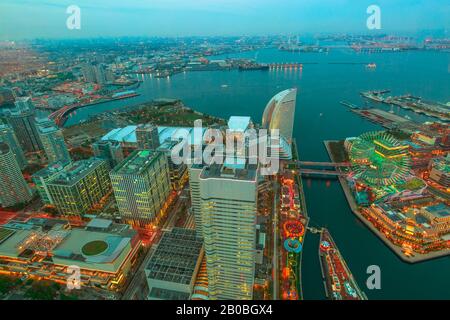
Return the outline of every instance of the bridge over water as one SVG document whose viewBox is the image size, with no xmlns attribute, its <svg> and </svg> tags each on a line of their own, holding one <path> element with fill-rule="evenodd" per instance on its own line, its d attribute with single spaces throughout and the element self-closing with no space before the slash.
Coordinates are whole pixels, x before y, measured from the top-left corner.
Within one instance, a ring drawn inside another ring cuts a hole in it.
<svg viewBox="0 0 450 320">
<path fill-rule="evenodd" d="M 339 168 L 351 167 L 351 164 L 348 162 L 325 162 L 303 161 L 292 161 L 291 163 L 295 164 L 300 174 L 305 175 L 333 176 L 344 176 L 348 174 L 336 169 Z M 325 169 L 328 167 L 333 169 Z M 319 168 L 316 167 L 321 167 Z"/>
</svg>

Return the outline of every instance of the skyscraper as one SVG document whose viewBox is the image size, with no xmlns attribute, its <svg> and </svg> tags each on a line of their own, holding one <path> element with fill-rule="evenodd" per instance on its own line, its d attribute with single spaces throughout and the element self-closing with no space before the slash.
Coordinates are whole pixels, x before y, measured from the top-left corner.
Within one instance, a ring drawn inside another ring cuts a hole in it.
<svg viewBox="0 0 450 320">
<path fill-rule="evenodd" d="M 92 146 L 94 154 L 97 158 L 103 159 L 107 161 L 111 169 L 112 169 L 117 165 L 124 160 L 124 156 L 123 151 L 121 144 L 117 141 L 109 140 L 102 140 L 95 142 Z"/>
<path fill-rule="evenodd" d="M 9 207 L 21 203 L 30 201 L 32 197 L 32 193 L 25 180 L 22 175 L 21 170 L 12 149 L 5 143 L 0 143 L 0 203 L 2 207 Z"/>
<path fill-rule="evenodd" d="M 139 125 L 136 129 L 136 136 L 138 147 L 139 149 L 144 150 L 144 149 L 151 150 L 156 150 L 159 146 L 160 145 L 159 140 L 158 128 L 154 125 L 149 123 L 150 124 L 143 124 Z"/>
<path fill-rule="evenodd" d="M 169 168 L 166 156 L 162 153 L 148 150 L 137 150 L 112 170 L 110 174 L 115 197 L 118 207 L 123 219 L 128 223 L 134 226 L 144 228 L 149 226 L 158 224 L 161 216 L 165 213 L 170 190 Z"/>
<path fill-rule="evenodd" d="M 20 168 L 23 169 L 26 167 L 27 163 L 26 159 L 15 134 L 11 126 L 10 125 L 5 123 L 3 124 L 0 123 L 0 142 L 3 142 L 8 144 L 11 149 L 11 150 L 15 156 Z"/>
<path fill-rule="evenodd" d="M 68 162 L 71 160 L 69 152 L 65 143 L 64 138 L 61 131 L 54 123 L 54 122 L 47 119 L 38 119 L 37 124 L 38 134 L 49 163 L 51 163 L 59 161 L 64 162 Z"/>
<path fill-rule="evenodd" d="M 34 111 L 29 109 L 21 110 L 17 108 L 6 111 L 5 117 L 8 123 L 12 127 L 21 147 L 24 152 L 34 152 L 42 150 L 42 144 L 41 144 L 37 130 Z"/>
<path fill-rule="evenodd" d="M 253 291 L 255 265 L 256 231 L 257 194 L 257 166 L 246 163 L 242 165 L 215 164 L 203 168 L 199 178 L 200 186 L 202 227 L 207 265 L 209 294 L 211 299 L 252 299 Z"/>
<path fill-rule="evenodd" d="M 60 214 L 68 216 L 83 216 L 91 209 L 102 206 L 105 199 L 111 192 L 111 182 L 109 176 L 109 171 L 108 164 L 103 160 L 95 158 L 73 162 L 69 165 L 46 184 L 51 199 Z"/>
</svg>

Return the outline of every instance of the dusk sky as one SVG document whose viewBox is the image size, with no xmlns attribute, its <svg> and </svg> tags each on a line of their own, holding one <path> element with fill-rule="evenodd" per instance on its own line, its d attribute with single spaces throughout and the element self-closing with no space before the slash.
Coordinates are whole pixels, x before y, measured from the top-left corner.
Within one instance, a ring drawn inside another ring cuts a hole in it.
<svg viewBox="0 0 450 320">
<path fill-rule="evenodd" d="M 442 0 L 265 0 L 103 0 L 0 0 L 0 39 L 5 40 L 29 39 L 38 37 L 47 38 L 61 38 L 115 36 L 178 36 L 201 35 L 243 35 L 288 34 L 326 32 L 355 32 L 368 33 L 366 22 L 368 15 L 365 11 L 369 5 L 376 4 L 381 8 L 382 32 L 413 32 L 424 29 L 448 29 L 450 25 L 450 2 Z M 69 15 L 65 11 L 69 5 L 77 5 L 81 10 L 81 30 L 69 30 L 66 26 L 66 21 Z"/>
</svg>

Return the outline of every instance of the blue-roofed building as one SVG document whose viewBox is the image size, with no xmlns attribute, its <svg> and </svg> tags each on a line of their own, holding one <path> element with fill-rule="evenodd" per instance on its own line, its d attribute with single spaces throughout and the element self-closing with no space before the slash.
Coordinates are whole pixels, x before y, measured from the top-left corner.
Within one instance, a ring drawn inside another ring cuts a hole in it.
<svg viewBox="0 0 450 320">
<path fill-rule="evenodd" d="M 207 128 L 202 128 L 202 134 L 197 136 L 193 136 L 194 128 L 190 127 L 174 127 L 158 126 L 158 133 L 160 145 L 169 140 L 180 140 L 184 138 L 189 138 L 191 144 L 202 144 L 203 135 Z M 136 133 L 137 125 L 131 125 L 126 127 L 113 129 L 104 136 L 103 136 L 101 140 L 111 140 L 120 142 L 125 147 L 137 147 L 137 138 Z"/>
</svg>

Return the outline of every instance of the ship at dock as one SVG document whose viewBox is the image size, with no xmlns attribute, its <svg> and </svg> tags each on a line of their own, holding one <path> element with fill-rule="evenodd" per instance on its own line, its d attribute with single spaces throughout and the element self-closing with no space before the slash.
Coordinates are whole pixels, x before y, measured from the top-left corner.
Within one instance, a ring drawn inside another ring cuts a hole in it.
<svg viewBox="0 0 450 320">
<path fill-rule="evenodd" d="M 320 232 L 319 257 L 326 294 L 328 299 L 333 300 L 367 300 L 367 296 L 359 287 L 346 263 L 329 232 L 325 227 Z"/>
</svg>

